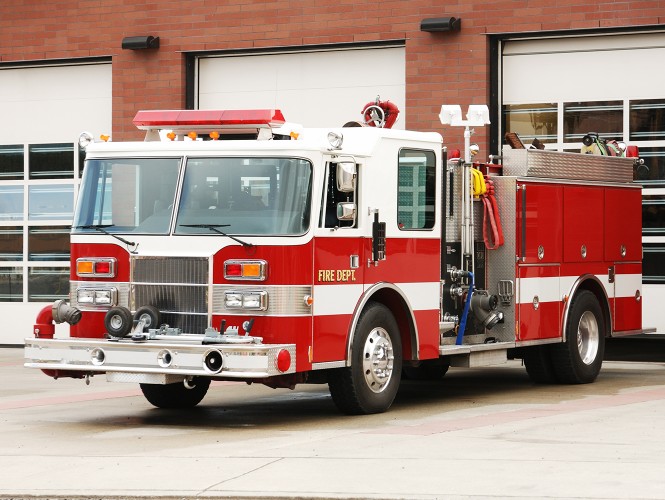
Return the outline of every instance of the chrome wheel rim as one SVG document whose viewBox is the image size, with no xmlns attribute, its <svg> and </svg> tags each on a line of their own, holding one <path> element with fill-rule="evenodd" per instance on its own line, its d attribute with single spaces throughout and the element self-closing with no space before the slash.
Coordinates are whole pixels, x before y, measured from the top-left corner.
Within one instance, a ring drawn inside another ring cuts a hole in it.
<svg viewBox="0 0 665 500">
<path fill-rule="evenodd" d="M 600 334 L 597 320 L 594 314 L 589 311 L 585 311 L 582 315 L 579 322 L 577 332 L 577 345 L 581 360 L 584 364 L 589 365 L 595 361 L 598 353 L 600 340 Z"/>
<path fill-rule="evenodd" d="M 139 321 L 143 321 L 145 326 L 148 327 L 152 326 L 152 319 L 149 313 L 144 313 L 140 315 L 138 319 Z"/>
<path fill-rule="evenodd" d="M 123 327 L 123 318 L 119 315 L 116 314 L 111 317 L 109 322 L 112 328 L 117 330 Z"/>
<path fill-rule="evenodd" d="M 383 328 L 377 327 L 370 332 L 366 340 L 363 350 L 363 372 L 366 383 L 369 389 L 375 393 L 381 393 L 388 385 L 392 377 L 394 365 L 394 355 L 392 343 L 387 331 Z"/>
</svg>

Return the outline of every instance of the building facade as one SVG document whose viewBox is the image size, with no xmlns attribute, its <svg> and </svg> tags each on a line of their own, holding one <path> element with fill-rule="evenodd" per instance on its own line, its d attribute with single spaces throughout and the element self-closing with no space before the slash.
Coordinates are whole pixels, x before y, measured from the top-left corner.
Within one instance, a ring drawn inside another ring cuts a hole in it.
<svg viewBox="0 0 665 500">
<path fill-rule="evenodd" d="M 460 147 L 463 131 L 440 126 L 438 115 L 442 104 L 489 104 L 493 125 L 477 130 L 473 140 L 481 146 L 481 156 L 499 153 L 505 131 L 518 132 L 526 143 L 536 138 L 555 150 L 579 150 L 583 136 L 590 131 L 640 147 L 646 166 L 634 174 L 643 185 L 644 296 L 645 326 L 665 327 L 656 310 L 665 297 L 665 67 L 665 0 L 585 2 L 577 0 L 364 1 L 263 1 L 251 0 L 174 2 L 145 0 L 86 1 L 55 3 L 28 0 L 0 4 L 0 305 L 4 318 L 0 344 L 18 344 L 30 334 L 35 315 L 44 304 L 68 295 L 68 234 L 83 164 L 76 140 L 82 130 L 111 135 L 114 141 L 143 138 L 131 123 L 139 109 L 281 108 L 287 120 L 310 126 L 331 126 L 359 119 L 362 106 L 378 97 L 396 102 L 401 111 L 396 127 L 443 133 L 446 146 Z"/>
</svg>

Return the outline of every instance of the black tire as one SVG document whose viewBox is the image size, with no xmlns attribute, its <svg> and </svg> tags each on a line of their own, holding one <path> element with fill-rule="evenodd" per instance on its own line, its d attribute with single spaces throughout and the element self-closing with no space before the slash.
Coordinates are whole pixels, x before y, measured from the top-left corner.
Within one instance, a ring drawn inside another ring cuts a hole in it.
<svg viewBox="0 0 665 500">
<path fill-rule="evenodd" d="M 450 363 L 448 359 L 439 358 L 439 359 L 426 360 L 421 362 L 418 366 L 403 366 L 403 375 L 409 380 L 432 381 L 437 381 L 442 380 L 450 367 Z"/>
<path fill-rule="evenodd" d="M 106 329 L 110 336 L 117 338 L 125 337 L 132 330 L 133 320 L 131 312 L 125 307 L 118 306 L 110 309 L 105 316 L 104 323 Z"/>
<path fill-rule="evenodd" d="M 604 355 L 606 328 L 601 308 L 594 294 L 587 290 L 582 290 L 575 295 L 571 304 L 565 331 L 566 339 L 564 343 L 551 345 L 551 355 L 556 376 L 561 383 L 576 384 L 591 383 L 596 379 L 600 371 Z"/>
<path fill-rule="evenodd" d="M 350 367 L 330 370 L 328 382 L 333 401 L 341 412 L 352 415 L 380 413 L 389 409 L 393 402 L 399 387 L 402 365 L 402 355 L 401 340 L 397 324 L 390 310 L 381 304 L 369 303 L 359 318 L 353 338 Z M 374 370 L 369 367 L 376 366 Z"/>
<path fill-rule="evenodd" d="M 211 380 L 207 378 L 195 377 L 190 383 L 191 388 L 186 387 L 183 382 L 163 385 L 157 384 L 140 384 L 140 387 L 146 400 L 154 406 L 158 408 L 167 409 L 182 409 L 193 408 L 202 401 L 210 386 Z"/>
<path fill-rule="evenodd" d="M 139 322 L 142 318 L 146 320 L 145 328 L 148 329 L 152 328 L 155 329 L 159 328 L 161 324 L 161 313 L 156 307 L 149 305 L 145 306 L 138 308 L 134 315 L 134 320 Z"/>
<path fill-rule="evenodd" d="M 523 361 L 527 372 L 532 382 L 540 384 L 551 384 L 558 383 L 558 379 L 554 367 L 551 355 L 551 345 L 542 345 L 524 348 Z"/>
</svg>

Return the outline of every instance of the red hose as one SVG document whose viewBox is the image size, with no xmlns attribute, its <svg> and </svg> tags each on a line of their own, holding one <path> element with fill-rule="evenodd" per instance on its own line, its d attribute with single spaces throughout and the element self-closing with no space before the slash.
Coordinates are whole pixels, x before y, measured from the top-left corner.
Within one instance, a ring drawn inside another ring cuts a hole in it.
<svg viewBox="0 0 665 500">
<path fill-rule="evenodd" d="M 399 108 L 393 103 L 389 101 L 381 101 L 377 99 L 376 101 L 371 101 L 365 105 L 362 112 L 363 118 L 369 126 L 375 126 L 373 121 L 368 121 L 365 115 L 367 109 L 371 106 L 376 106 L 380 107 L 383 111 L 385 120 L 383 128 L 392 128 L 396 121 L 399 113 Z"/>
</svg>

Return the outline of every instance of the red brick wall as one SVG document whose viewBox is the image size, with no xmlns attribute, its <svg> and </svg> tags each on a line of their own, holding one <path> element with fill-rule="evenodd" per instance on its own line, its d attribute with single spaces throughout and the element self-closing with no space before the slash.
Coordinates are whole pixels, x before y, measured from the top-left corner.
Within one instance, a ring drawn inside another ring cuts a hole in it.
<svg viewBox="0 0 665 500">
<path fill-rule="evenodd" d="M 0 3 L 0 63 L 86 57 L 109 56 L 113 58 L 113 134 L 116 140 L 141 137 L 130 122 L 139 108 L 183 108 L 185 103 L 185 81 L 184 52 L 374 41 L 396 39 L 406 40 L 406 100 L 409 111 L 407 128 L 442 131 L 437 116 L 442 103 L 481 104 L 489 102 L 488 33 L 623 27 L 665 23 L 665 0 L 618 1 L 560 0 L 470 0 L 466 1 L 386 0 L 311 0 L 307 1 L 215 0 L 172 1 L 166 0 L 81 0 L 77 2 L 28 0 Z M 426 33 L 419 30 L 422 18 L 452 16 L 462 18 L 462 30 L 457 33 Z M 122 37 L 135 35 L 155 35 L 160 37 L 161 47 L 156 51 L 133 51 L 120 49 Z M 461 143 L 461 131 L 446 131 L 446 143 Z M 482 131 L 476 139 L 484 139 Z"/>
</svg>

